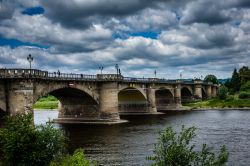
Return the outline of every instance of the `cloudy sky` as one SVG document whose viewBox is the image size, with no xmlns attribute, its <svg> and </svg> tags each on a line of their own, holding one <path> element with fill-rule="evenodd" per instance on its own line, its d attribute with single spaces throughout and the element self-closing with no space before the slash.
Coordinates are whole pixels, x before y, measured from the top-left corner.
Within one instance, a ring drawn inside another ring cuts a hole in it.
<svg viewBox="0 0 250 166">
<path fill-rule="evenodd" d="M 234 67 L 238 68 L 244 65 L 250 66 L 250 0 L 70 0 L 0 0 L 0 67 L 19 67 L 28 68 L 27 55 L 31 53 L 34 58 L 33 66 L 38 69 L 53 71 L 70 72 L 93 74 L 100 72 L 98 68 L 102 65 L 104 73 L 115 73 L 115 64 L 118 63 L 124 76 L 153 77 L 155 69 L 158 77 L 163 77 L 168 79 L 179 78 L 181 72 L 184 79 L 214 74 L 220 78 L 228 78 L 231 74 Z"/>
</svg>

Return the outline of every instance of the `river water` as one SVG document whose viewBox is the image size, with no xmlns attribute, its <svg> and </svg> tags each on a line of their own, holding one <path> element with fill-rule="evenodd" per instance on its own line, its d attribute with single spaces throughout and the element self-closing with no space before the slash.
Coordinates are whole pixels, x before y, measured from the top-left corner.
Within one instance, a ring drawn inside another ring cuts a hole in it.
<svg viewBox="0 0 250 166">
<path fill-rule="evenodd" d="M 229 152 L 229 160 L 228 165 L 243 166 L 250 165 L 250 111 L 244 111 L 236 110 L 224 111 L 210 110 L 208 111 L 200 111 L 182 112 L 168 113 L 164 115 L 125 116 L 122 116 L 122 119 L 126 119 L 130 121 L 124 124 L 112 125 L 55 125 L 58 127 L 62 127 L 69 138 L 69 149 L 71 152 L 75 149 L 80 147 L 84 149 L 86 155 L 89 159 L 97 161 L 101 165 L 122 165 L 126 166 L 133 165 L 150 165 L 150 161 L 146 160 L 146 156 L 149 156 L 153 154 L 154 144 L 158 136 L 158 131 L 163 129 L 167 126 L 173 126 L 177 131 L 184 125 L 189 127 L 194 126 L 198 129 L 196 132 L 197 136 L 194 140 L 194 143 L 199 150 L 201 146 L 204 143 L 214 147 L 214 151 L 219 151 L 220 145 L 225 144 Z M 42 124 L 48 121 L 48 116 L 52 119 L 57 117 L 58 113 L 57 111 L 35 111 L 34 115 L 36 124 Z"/>
</svg>

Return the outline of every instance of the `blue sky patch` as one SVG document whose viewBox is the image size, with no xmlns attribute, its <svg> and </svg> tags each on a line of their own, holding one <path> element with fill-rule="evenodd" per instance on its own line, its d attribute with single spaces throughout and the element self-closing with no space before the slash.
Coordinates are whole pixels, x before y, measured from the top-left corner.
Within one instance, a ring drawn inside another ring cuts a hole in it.
<svg viewBox="0 0 250 166">
<path fill-rule="evenodd" d="M 116 33 L 112 35 L 114 39 L 115 38 L 118 38 L 125 39 L 131 36 L 140 36 L 146 38 L 157 39 L 159 33 L 157 32 L 149 31 L 145 31 L 147 32 L 132 32 L 134 33 L 128 32 L 124 32 L 121 36 L 121 34 Z"/>
<path fill-rule="evenodd" d="M 44 8 L 40 7 L 31 7 L 33 8 L 28 8 L 23 11 L 22 10 L 22 14 L 31 15 L 43 14 L 45 12 Z"/>
<path fill-rule="evenodd" d="M 157 39 L 158 35 L 158 33 L 149 31 L 147 32 L 139 32 L 131 33 L 131 36 L 141 36 L 146 38 Z"/>
<path fill-rule="evenodd" d="M 33 46 L 41 48 L 45 48 L 46 49 L 50 47 L 48 46 L 42 45 L 30 43 L 28 42 L 23 42 L 19 40 L 14 39 L 10 39 L 2 38 L 0 35 L 0 46 L 10 46 L 11 48 L 15 48 L 21 46 Z"/>
</svg>

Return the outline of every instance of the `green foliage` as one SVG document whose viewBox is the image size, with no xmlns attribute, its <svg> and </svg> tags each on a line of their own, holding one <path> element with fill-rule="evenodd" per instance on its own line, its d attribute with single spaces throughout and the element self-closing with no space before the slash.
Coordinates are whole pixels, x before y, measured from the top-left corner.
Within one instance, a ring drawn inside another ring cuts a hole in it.
<svg viewBox="0 0 250 166">
<path fill-rule="evenodd" d="M 185 103 L 183 103 L 183 106 L 187 106 L 193 108 L 225 108 L 223 107 L 232 108 L 249 107 L 250 107 L 250 100 L 240 99 L 236 96 L 238 95 L 233 95 L 235 96 L 228 96 L 226 100 L 222 100 L 218 98 L 209 99 L 209 100 L 200 101 Z"/>
<path fill-rule="evenodd" d="M 230 87 L 232 91 L 232 92 L 236 92 L 239 91 L 240 87 L 241 84 L 239 83 L 241 82 L 240 79 L 239 75 L 236 69 L 234 69 L 232 76 L 231 83 L 231 87 Z"/>
<path fill-rule="evenodd" d="M 224 85 L 229 89 L 229 93 L 232 94 L 236 94 L 234 93 L 239 91 L 239 90 L 243 91 L 247 91 L 244 89 L 249 89 L 250 83 L 246 83 L 250 81 L 250 71 L 248 67 L 246 66 L 244 66 L 239 69 L 239 73 L 235 68 L 232 75 L 232 78 L 230 80 L 226 81 Z M 249 87 L 244 87 L 244 84 L 248 84 L 247 85 L 245 85 Z M 242 86 L 243 84 L 243 88 Z"/>
<path fill-rule="evenodd" d="M 241 86 L 240 91 L 246 91 L 250 92 L 250 81 L 247 82 Z"/>
<path fill-rule="evenodd" d="M 33 120 L 32 115 L 17 115 L 15 116 L 11 116 L 6 118 L 6 122 L 5 127 L 0 129 L 0 154 L 2 154 L 1 158 L 2 164 L 8 166 L 15 165 L 19 166 L 30 165 L 48 165 L 55 157 L 60 156 L 63 152 L 65 145 L 65 138 L 62 131 L 58 129 L 53 128 L 53 126 L 49 124 L 37 126 L 33 126 Z"/>
<path fill-rule="evenodd" d="M 41 101 L 43 102 L 39 101 L 35 103 L 33 107 L 33 108 L 38 109 L 57 109 L 58 107 L 58 101 Z"/>
<path fill-rule="evenodd" d="M 218 91 L 218 97 L 221 99 L 226 99 L 227 98 L 227 94 L 228 90 L 226 86 L 221 86 Z"/>
<path fill-rule="evenodd" d="M 34 105 L 33 108 L 38 109 L 57 109 L 58 107 L 58 103 L 59 103 L 58 99 L 51 95 L 50 95 L 43 97 L 38 100 Z"/>
<path fill-rule="evenodd" d="M 250 69 L 246 66 L 244 66 L 239 69 L 239 74 L 241 82 L 241 84 L 243 84 L 247 82 L 248 81 L 250 81 Z"/>
<path fill-rule="evenodd" d="M 51 95 L 48 95 L 39 99 L 40 102 L 47 101 L 57 101 L 59 100 L 55 97 Z"/>
<path fill-rule="evenodd" d="M 212 82 L 214 84 L 218 84 L 218 80 L 216 76 L 214 75 L 207 75 L 204 79 L 205 82 Z"/>
<path fill-rule="evenodd" d="M 93 165 L 93 163 L 85 157 L 84 152 L 82 149 L 76 149 L 72 156 L 70 155 L 68 155 L 65 157 L 59 162 L 52 162 L 51 161 L 50 166 L 89 166 Z"/>
<path fill-rule="evenodd" d="M 246 92 L 242 91 L 244 92 L 240 92 L 239 97 L 241 99 L 250 99 L 250 92 Z"/>
<path fill-rule="evenodd" d="M 178 135 L 171 127 L 166 128 L 163 132 L 161 132 L 157 142 L 155 145 L 154 156 L 148 157 L 148 159 L 153 161 L 152 166 L 194 166 L 192 165 L 199 166 L 224 166 L 228 159 L 228 153 L 225 146 L 222 146 L 219 154 L 216 156 L 207 145 L 204 144 L 201 151 L 195 151 L 194 149 L 195 145 L 190 145 L 190 143 L 195 136 L 196 136 L 194 127 L 186 128 L 183 125 L 181 131 Z"/>
</svg>

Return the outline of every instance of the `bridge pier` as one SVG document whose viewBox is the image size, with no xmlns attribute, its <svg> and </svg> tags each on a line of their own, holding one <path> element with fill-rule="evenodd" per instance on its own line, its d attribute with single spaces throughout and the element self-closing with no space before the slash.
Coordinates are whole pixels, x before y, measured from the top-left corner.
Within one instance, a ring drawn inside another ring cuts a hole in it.
<svg viewBox="0 0 250 166">
<path fill-rule="evenodd" d="M 6 106 L 7 108 L 6 104 L 7 106 L 6 102 L 7 104 L 6 97 L 7 94 L 5 93 L 7 92 L 5 86 L 6 88 L 6 83 L 4 81 L 0 81 L 0 110 L 3 110 L 1 111 L 6 112 L 7 109 Z"/>
<path fill-rule="evenodd" d="M 33 107 L 32 109 L 33 103 L 33 81 L 31 80 L 25 80 L 19 81 L 21 80 L 17 80 L 9 82 L 8 82 L 6 87 L 8 94 L 6 94 L 6 101 L 7 107 L 6 109 L 8 113 L 13 115 L 20 114 L 33 114 Z"/>
<path fill-rule="evenodd" d="M 181 84 L 177 84 L 174 90 L 174 98 L 176 106 L 176 108 L 178 108 L 182 106 L 181 101 Z"/>
<path fill-rule="evenodd" d="M 214 97 L 218 96 L 217 95 L 217 87 L 213 86 L 215 87 L 212 87 L 212 92 L 211 96 Z"/>
<path fill-rule="evenodd" d="M 103 119 L 107 119 L 118 120 L 120 119 L 118 111 L 118 86 L 117 82 L 103 82 L 100 87 L 100 95 L 99 102 L 100 118 Z"/>
<path fill-rule="evenodd" d="M 212 89 L 211 85 L 208 85 L 206 89 L 207 98 L 210 99 L 212 96 Z"/>
<path fill-rule="evenodd" d="M 202 93 L 202 85 L 200 84 L 195 84 L 195 86 L 194 91 L 195 89 L 194 94 L 195 95 L 194 98 L 197 99 L 202 99 L 203 98 Z"/>
<path fill-rule="evenodd" d="M 156 103 L 155 92 L 155 88 L 154 90 L 152 85 L 149 85 L 147 89 L 147 97 L 149 105 L 148 107 L 150 108 L 148 108 L 150 113 L 154 113 L 157 112 Z"/>
</svg>

